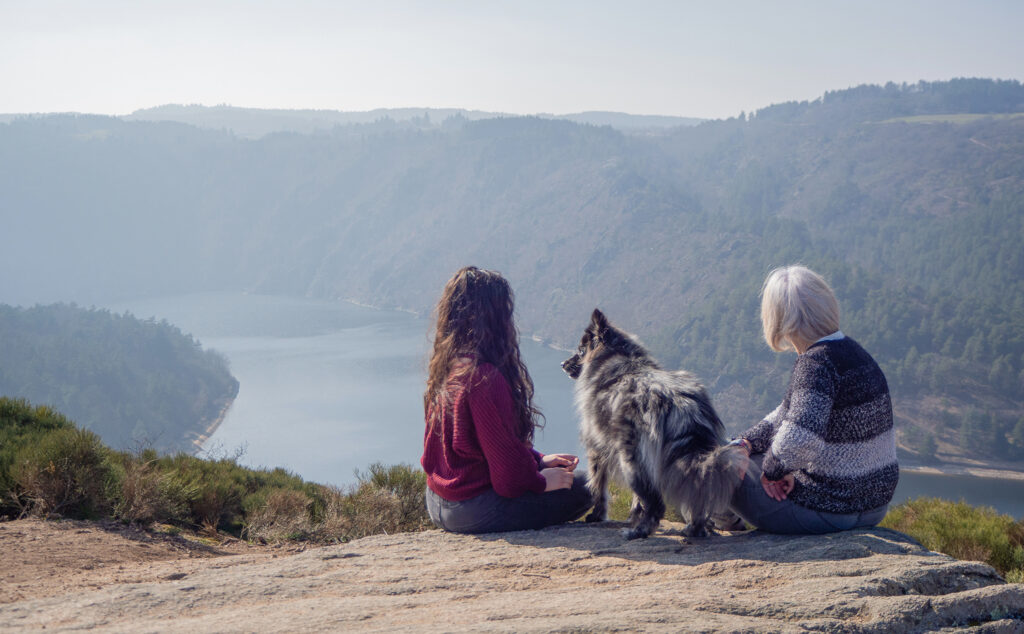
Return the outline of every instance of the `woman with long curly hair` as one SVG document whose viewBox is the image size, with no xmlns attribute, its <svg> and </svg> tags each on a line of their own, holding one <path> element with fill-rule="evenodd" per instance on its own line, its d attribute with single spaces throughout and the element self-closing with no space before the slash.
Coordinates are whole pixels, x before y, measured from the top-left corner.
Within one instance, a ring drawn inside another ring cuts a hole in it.
<svg viewBox="0 0 1024 634">
<path fill-rule="evenodd" d="M 583 475 L 573 476 L 579 458 L 570 454 L 541 454 L 531 446 L 540 413 L 533 403 L 534 385 L 519 353 L 517 329 L 514 322 L 514 297 L 509 283 L 497 272 L 465 266 L 448 281 L 436 310 L 436 327 L 424 401 L 425 417 L 424 450 L 421 463 L 427 475 L 426 505 L 432 521 L 440 528 L 465 534 L 533 529 L 577 519 L 592 505 Z"/>
</svg>

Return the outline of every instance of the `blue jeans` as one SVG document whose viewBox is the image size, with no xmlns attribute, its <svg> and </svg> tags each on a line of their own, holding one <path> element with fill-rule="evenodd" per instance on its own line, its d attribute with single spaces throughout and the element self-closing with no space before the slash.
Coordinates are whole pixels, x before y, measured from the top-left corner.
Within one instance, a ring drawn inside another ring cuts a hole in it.
<svg viewBox="0 0 1024 634">
<path fill-rule="evenodd" d="M 804 507 L 789 499 L 777 501 L 768 496 L 761 483 L 763 454 L 756 454 L 751 457 L 745 477 L 732 498 L 730 508 L 748 523 L 765 532 L 781 534 L 820 534 L 860 528 L 869 528 L 878 524 L 885 516 L 888 505 L 858 513 L 840 514 L 817 511 Z"/>
<path fill-rule="evenodd" d="M 576 474 L 572 487 L 539 494 L 529 492 L 515 498 L 506 498 L 499 495 L 492 489 L 467 500 L 456 502 L 446 500 L 435 493 L 428 487 L 425 494 L 428 513 L 435 526 L 449 531 L 461 533 L 482 533 L 537 529 L 574 520 L 582 516 L 592 505 L 591 495 L 586 487 L 586 476 Z"/>
</svg>

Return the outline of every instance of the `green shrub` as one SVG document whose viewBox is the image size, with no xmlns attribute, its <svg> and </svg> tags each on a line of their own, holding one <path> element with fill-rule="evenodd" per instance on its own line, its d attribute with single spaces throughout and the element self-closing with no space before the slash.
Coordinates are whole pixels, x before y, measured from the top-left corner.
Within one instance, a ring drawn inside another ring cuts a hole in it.
<svg viewBox="0 0 1024 634">
<path fill-rule="evenodd" d="M 370 466 L 368 475 L 356 474 L 360 482 L 359 490 L 374 489 L 388 495 L 395 506 L 395 521 L 400 530 L 414 530 L 425 521 L 430 522 L 425 509 L 426 474 L 421 470 L 405 464 L 386 466 L 378 462 Z"/>
<path fill-rule="evenodd" d="M 74 424 L 57 411 L 47 406 L 32 406 L 26 399 L 14 399 L 6 397 L 0 397 L 0 446 L 26 436 L 41 434 L 51 431 L 74 428 Z"/>
<path fill-rule="evenodd" d="M 309 539 L 314 531 L 310 510 L 314 501 L 304 492 L 292 489 L 280 488 L 266 488 L 247 497 L 243 505 L 245 518 L 242 536 L 248 540 L 274 543 L 289 540 Z"/>
<path fill-rule="evenodd" d="M 45 434 L 35 443 L 22 446 L 16 451 L 10 471 L 13 486 L 10 494 L 24 512 L 38 515 L 59 514 L 72 517 L 94 517 L 110 510 L 110 491 L 117 487 L 116 474 L 108 462 L 109 451 L 95 434 L 86 430 L 72 429 L 60 429 Z"/>
<path fill-rule="evenodd" d="M 109 450 L 94 433 L 76 428 L 72 422 L 48 407 L 32 407 L 27 401 L 0 398 L 0 516 L 59 514 L 74 517 L 111 516 L 126 522 L 153 523 L 226 531 L 256 541 L 306 540 L 321 543 L 345 541 L 377 533 L 421 530 L 431 526 L 424 504 L 426 477 L 422 471 L 408 465 L 371 465 L 366 474 L 357 474 L 358 484 L 344 489 L 310 483 L 283 469 L 252 469 L 241 466 L 232 458 L 205 460 L 187 454 L 159 455 L 152 449 L 131 453 Z"/>
<path fill-rule="evenodd" d="M 238 465 L 234 460 L 226 459 L 211 461 L 184 454 L 161 457 L 155 464 L 160 471 L 169 475 L 168 486 L 172 496 L 182 500 L 186 508 L 183 519 L 191 524 L 212 530 L 221 529 L 236 533 L 241 529 L 242 502 L 247 495 L 258 488 L 256 472 Z"/>
<path fill-rule="evenodd" d="M 118 476 L 119 487 L 112 501 L 113 516 L 124 521 L 147 524 L 153 522 L 188 522 L 190 518 L 188 513 L 190 500 L 195 495 L 194 491 L 182 483 L 175 472 L 160 469 L 156 452 L 149 449 L 136 455 L 116 454 L 112 461 Z"/>
<path fill-rule="evenodd" d="M 15 456 L 23 447 L 38 443 L 41 438 L 52 431 L 74 429 L 74 425 L 62 415 L 49 407 L 41 406 L 34 407 L 25 400 L 0 397 L 0 515 L 16 515 L 22 513 L 24 500 L 19 499 L 15 487 L 12 470 L 15 463 Z"/>
<path fill-rule="evenodd" d="M 378 463 L 370 466 L 368 474 L 357 474 L 359 482 L 355 486 L 344 489 L 323 486 L 319 488 L 319 495 L 323 499 L 324 509 L 321 517 L 316 521 L 308 539 L 321 543 L 343 542 L 374 534 L 417 531 L 433 527 L 425 509 L 424 496 L 426 485 L 426 476 L 420 469 L 405 465 L 384 466 Z"/>
<path fill-rule="evenodd" d="M 303 481 L 300 477 L 280 468 L 271 470 L 244 468 L 232 458 L 206 460 L 184 454 L 160 457 L 153 463 L 162 473 L 169 474 L 167 482 L 172 497 L 182 500 L 185 507 L 182 520 L 195 526 L 221 530 L 240 535 L 246 528 L 248 514 L 259 510 L 266 502 L 268 492 L 277 489 L 294 491 L 307 496 L 309 503 L 309 512 L 314 519 L 324 503 L 317 493 L 317 485 Z M 268 518 L 262 517 L 260 523 L 266 523 Z"/>
<path fill-rule="evenodd" d="M 1020 579 L 1024 566 L 1024 521 L 1016 521 L 1008 515 L 1001 515 L 989 507 L 973 507 L 962 501 L 956 503 L 934 498 L 920 498 L 898 505 L 889 511 L 880 525 L 906 533 L 916 539 L 927 548 L 949 555 L 958 559 L 984 561 L 1008 578 Z"/>
</svg>

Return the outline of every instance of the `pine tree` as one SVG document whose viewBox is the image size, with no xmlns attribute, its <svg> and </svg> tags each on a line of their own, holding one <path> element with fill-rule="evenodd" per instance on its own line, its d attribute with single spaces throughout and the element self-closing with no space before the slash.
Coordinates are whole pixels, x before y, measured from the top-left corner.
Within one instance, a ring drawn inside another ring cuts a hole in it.
<svg viewBox="0 0 1024 634">
<path fill-rule="evenodd" d="M 929 432 L 925 432 L 918 449 L 920 457 L 927 462 L 932 462 L 936 459 L 937 443 L 933 434 Z"/>
<path fill-rule="evenodd" d="M 989 449 L 989 442 L 987 442 L 985 431 L 984 416 L 973 407 L 966 410 L 961 421 L 959 433 L 960 444 L 961 448 L 973 452 L 985 451 Z"/>
<path fill-rule="evenodd" d="M 1011 441 L 1018 447 L 1024 451 L 1024 416 L 1021 416 L 1017 422 L 1011 433 Z"/>
</svg>

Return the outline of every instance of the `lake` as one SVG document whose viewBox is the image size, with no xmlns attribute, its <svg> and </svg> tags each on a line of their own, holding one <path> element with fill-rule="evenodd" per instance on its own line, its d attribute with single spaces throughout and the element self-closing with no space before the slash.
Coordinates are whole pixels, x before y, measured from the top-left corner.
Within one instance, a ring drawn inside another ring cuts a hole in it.
<svg viewBox="0 0 1024 634">
<path fill-rule="evenodd" d="M 422 400 L 429 343 L 429 322 L 414 315 L 337 302 L 236 293 L 208 293 L 133 301 L 109 306 L 118 313 L 127 310 L 139 318 L 165 319 L 226 356 L 241 388 L 224 421 L 203 447 L 210 457 L 240 455 L 239 463 L 257 467 L 283 467 L 313 481 L 346 486 L 373 462 L 418 464 L 423 438 Z M 559 366 L 568 355 L 524 337 L 520 347 L 536 386 L 535 400 L 547 417 L 546 427 L 537 433 L 535 443 L 540 451 L 580 453 L 571 382 Z M 896 496 L 896 502 L 923 495 L 964 500 L 976 505 L 988 505 L 1017 517 L 1024 517 L 1024 482 L 962 476 L 949 476 L 903 472 Z"/>
</svg>

